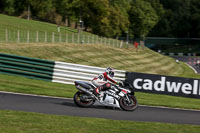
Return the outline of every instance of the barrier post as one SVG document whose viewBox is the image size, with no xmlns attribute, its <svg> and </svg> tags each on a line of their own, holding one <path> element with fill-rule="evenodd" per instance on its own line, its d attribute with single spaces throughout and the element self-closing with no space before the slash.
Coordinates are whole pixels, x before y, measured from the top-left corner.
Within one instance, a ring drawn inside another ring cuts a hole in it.
<svg viewBox="0 0 200 133">
<path fill-rule="evenodd" d="M 36 31 L 36 41 L 38 44 L 39 40 L 38 35 L 38 31 Z"/>
<path fill-rule="evenodd" d="M 68 36 L 66 32 L 66 43 L 68 43 Z"/>
<path fill-rule="evenodd" d="M 54 43 L 54 32 L 52 32 L 52 43 Z"/>
<path fill-rule="evenodd" d="M 72 33 L 72 43 L 74 43 L 74 33 Z"/>
<path fill-rule="evenodd" d="M 18 29 L 17 34 L 17 43 L 21 42 L 20 41 L 20 31 Z"/>
<path fill-rule="evenodd" d="M 78 45 L 80 42 L 80 34 L 78 34 Z"/>
<path fill-rule="evenodd" d="M 123 41 L 121 40 L 120 44 L 120 48 L 124 47 L 123 46 Z"/>
<path fill-rule="evenodd" d="M 8 31 L 9 30 L 5 29 L 5 38 L 6 44 L 8 41 Z"/>
<path fill-rule="evenodd" d="M 45 32 L 45 39 L 44 41 L 46 44 L 47 40 L 47 32 Z"/>
<path fill-rule="evenodd" d="M 94 45 L 95 40 L 94 35 L 92 37 L 92 42 Z"/>
<path fill-rule="evenodd" d="M 61 33 L 59 33 L 59 42 L 60 44 L 62 40 Z"/>
<path fill-rule="evenodd" d="M 27 43 L 29 43 L 29 29 L 27 32 Z"/>
</svg>

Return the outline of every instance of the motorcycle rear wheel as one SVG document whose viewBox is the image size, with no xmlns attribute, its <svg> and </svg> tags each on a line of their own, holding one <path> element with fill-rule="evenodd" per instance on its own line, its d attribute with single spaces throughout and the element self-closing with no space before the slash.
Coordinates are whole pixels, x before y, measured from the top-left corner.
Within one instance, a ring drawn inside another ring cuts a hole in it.
<svg viewBox="0 0 200 133">
<path fill-rule="evenodd" d="M 130 101 L 130 104 L 128 101 L 126 97 L 122 97 L 119 101 L 120 106 L 123 110 L 128 111 L 133 111 L 137 108 L 138 104 L 137 100 L 135 96 L 128 96 Z"/>
<path fill-rule="evenodd" d="M 88 95 L 82 92 L 79 91 L 74 94 L 74 98 L 73 99 L 75 104 L 80 107 L 89 107 L 93 105 L 95 101 L 93 100 L 85 101 L 81 99 L 81 96 L 86 95 Z"/>
</svg>

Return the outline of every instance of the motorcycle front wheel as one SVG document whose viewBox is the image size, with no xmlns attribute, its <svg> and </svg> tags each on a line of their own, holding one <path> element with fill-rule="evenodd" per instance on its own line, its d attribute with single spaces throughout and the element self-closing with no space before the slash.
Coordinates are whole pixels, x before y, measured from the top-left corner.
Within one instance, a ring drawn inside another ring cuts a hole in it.
<svg viewBox="0 0 200 133">
<path fill-rule="evenodd" d="M 87 94 L 86 94 L 82 92 L 79 91 L 74 94 L 74 98 L 73 99 L 75 104 L 80 107 L 89 107 L 93 105 L 95 101 L 91 99 L 86 99 L 83 97 L 87 97 Z"/>
<path fill-rule="evenodd" d="M 129 96 L 129 101 L 126 97 L 122 97 L 119 101 L 120 106 L 123 110 L 128 111 L 133 111 L 137 108 L 138 104 L 136 97 L 131 95 L 131 97 L 129 94 L 128 98 Z"/>
</svg>

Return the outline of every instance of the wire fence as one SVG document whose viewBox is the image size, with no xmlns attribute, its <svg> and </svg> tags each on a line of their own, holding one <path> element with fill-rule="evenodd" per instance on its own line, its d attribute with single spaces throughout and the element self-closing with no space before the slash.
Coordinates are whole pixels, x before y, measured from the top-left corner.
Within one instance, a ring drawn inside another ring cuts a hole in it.
<svg viewBox="0 0 200 133">
<path fill-rule="evenodd" d="M 76 33 L 68 33 L 50 32 L 41 31 L 25 30 L 20 30 L 4 29 L 0 29 L 0 43 L 64 43 L 83 44 L 101 44 L 110 46 L 114 47 L 123 48 L 127 48 L 131 46 L 127 42 L 120 40 L 109 38 L 99 36 L 90 34 L 85 34 L 84 32 Z"/>
</svg>

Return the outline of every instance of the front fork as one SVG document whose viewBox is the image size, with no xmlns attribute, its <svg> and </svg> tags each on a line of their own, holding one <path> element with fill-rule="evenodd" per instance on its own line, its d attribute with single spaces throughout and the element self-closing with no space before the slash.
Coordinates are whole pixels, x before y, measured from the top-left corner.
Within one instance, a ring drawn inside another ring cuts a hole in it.
<svg viewBox="0 0 200 133">
<path fill-rule="evenodd" d="M 127 100 L 129 104 L 131 103 L 129 98 L 127 94 L 126 96 Z"/>
</svg>

